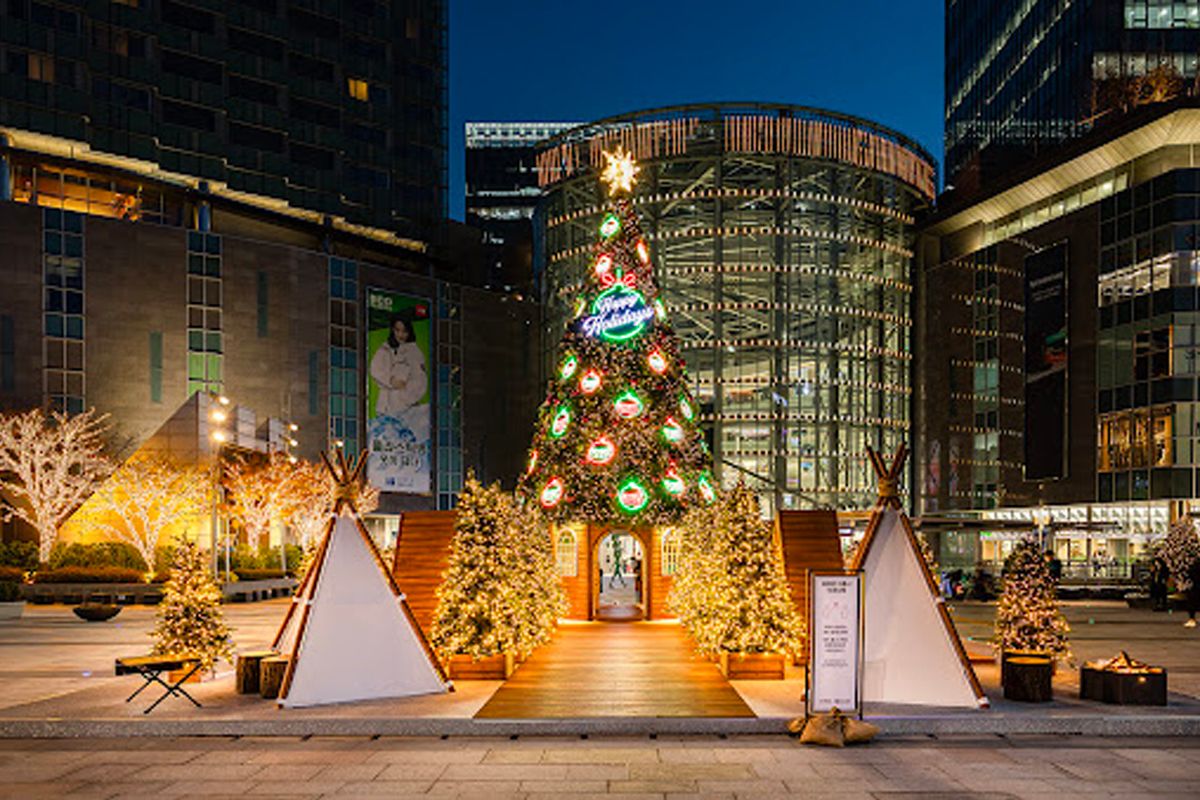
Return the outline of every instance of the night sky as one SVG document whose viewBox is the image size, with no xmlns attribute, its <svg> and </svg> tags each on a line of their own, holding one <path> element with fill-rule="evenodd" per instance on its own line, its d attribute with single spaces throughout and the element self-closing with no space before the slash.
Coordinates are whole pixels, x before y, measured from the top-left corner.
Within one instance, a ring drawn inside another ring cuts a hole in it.
<svg viewBox="0 0 1200 800">
<path fill-rule="evenodd" d="M 940 161 L 942 151 L 943 45 L 943 0 L 864 0 L 832 2 L 825 0 L 653 0 L 613 3 L 572 0 L 450 0 L 450 211 L 455 219 L 463 219 L 463 126 L 466 121 L 591 120 L 614 114 L 680 103 L 728 100 L 780 102 L 820 107 L 864 117 L 900 131 L 918 141 Z"/>
</svg>

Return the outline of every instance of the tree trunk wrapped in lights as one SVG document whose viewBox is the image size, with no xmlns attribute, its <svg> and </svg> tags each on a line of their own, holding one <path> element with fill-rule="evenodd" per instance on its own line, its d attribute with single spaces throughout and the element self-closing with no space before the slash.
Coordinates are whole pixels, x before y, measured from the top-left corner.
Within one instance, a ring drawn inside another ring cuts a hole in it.
<svg viewBox="0 0 1200 800">
<path fill-rule="evenodd" d="M 681 559 L 681 573 L 674 604 L 700 652 L 711 654 L 726 653 L 790 653 L 799 648 L 805 625 L 795 609 L 784 570 L 781 551 L 772 524 L 761 516 L 758 498 L 743 482 L 722 498 L 708 521 L 703 514 L 689 517 L 687 559 Z"/>
<path fill-rule="evenodd" d="M 540 411 L 526 470 L 518 485 L 519 494 L 555 522 L 586 522 L 627 526 L 675 524 L 692 504 L 711 502 L 714 496 L 710 458 L 699 423 L 699 406 L 688 389 L 679 344 L 653 278 L 651 255 L 630 198 L 636 169 L 631 157 L 619 150 L 614 154 L 605 153 L 608 165 L 603 174 L 613 200 L 600 225 L 591 268 L 575 301 L 575 314 L 560 342 L 555 371 Z"/>
<path fill-rule="evenodd" d="M 1165 539 L 1155 548 L 1155 555 L 1162 558 L 1179 591 L 1186 591 L 1192 586 L 1188 573 L 1191 565 L 1200 558 L 1200 542 L 1193 521 L 1188 517 L 1183 517 L 1172 524 Z"/>
<path fill-rule="evenodd" d="M 1003 576 L 1003 589 L 997 608 L 995 626 L 995 646 L 999 652 L 1012 651 L 1031 651 L 1050 654 L 1051 658 L 1067 659 L 1071 656 L 1068 642 L 1069 625 L 1060 610 L 1056 594 L 1056 583 L 1051 573 L 1048 560 L 1034 540 L 1026 539 L 1017 543 L 1005 562 Z"/>
<path fill-rule="evenodd" d="M 177 540 L 169 582 L 165 585 L 163 599 L 157 610 L 157 623 L 152 635 L 156 654 L 190 653 L 199 656 L 205 670 L 211 670 L 217 658 L 232 659 L 233 645 L 230 629 L 226 625 L 221 604 L 222 596 L 220 589 L 211 577 L 207 561 L 194 541 L 184 538 Z"/>
<path fill-rule="evenodd" d="M 223 478 L 228 494 L 226 510 L 230 517 L 241 525 L 247 534 L 248 546 L 257 551 L 265 538 L 269 538 L 270 528 L 273 522 L 284 522 L 292 517 L 299 503 L 296 480 L 298 472 L 292 460 L 282 452 L 275 452 L 266 457 L 265 461 L 257 458 L 235 458 L 224 465 Z"/>
<path fill-rule="evenodd" d="M 555 574 L 549 538 L 541 529 L 529 530 L 517 512 L 511 496 L 496 484 L 484 487 L 470 474 L 459 497 L 450 564 L 437 591 L 438 602 L 432 627 L 431 644 L 443 658 L 462 654 L 476 660 L 497 655 L 527 653 L 548 639 L 566 602 Z"/>
</svg>

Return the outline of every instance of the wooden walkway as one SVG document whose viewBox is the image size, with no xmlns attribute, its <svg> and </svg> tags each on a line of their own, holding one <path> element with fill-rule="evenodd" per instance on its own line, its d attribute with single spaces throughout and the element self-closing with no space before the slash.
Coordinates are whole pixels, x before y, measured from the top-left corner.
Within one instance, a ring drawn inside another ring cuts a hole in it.
<svg viewBox="0 0 1200 800">
<path fill-rule="evenodd" d="M 694 655 L 678 624 L 659 622 L 593 622 L 563 624 L 550 644 L 534 653 L 475 716 L 492 719 L 607 717 L 754 717 L 753 713 L 713 663 Z"/>
</svg>

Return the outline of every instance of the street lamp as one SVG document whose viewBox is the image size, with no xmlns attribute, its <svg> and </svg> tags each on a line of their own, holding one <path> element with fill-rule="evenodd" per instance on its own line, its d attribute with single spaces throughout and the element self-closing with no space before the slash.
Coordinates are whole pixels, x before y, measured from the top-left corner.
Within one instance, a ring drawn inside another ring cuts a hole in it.
<svg viewBox="0 0 1200 800">
<path fill-rule="evenodd" d="M 217 404 L 209 411 L 208 418 L 211 428 L 208 438 L 216 450 L 212 455 L 212 463 L 210 471 L 211 485 L 211 532 L 210 541 L 213 576 L 219 575 L 219 532 L 221 522 L 219 505 L 221 460 L 224 447 L 231 440 L 226 426 L 229 422 L 229 413 L 223 409 L 231 404 L 229 398 L 223 395 L 208 395 Z M 225 561 L 226 583 L 229 577 L 230 561 L 228 537 L 226 537 L 226 556 Z"/>
</svg>

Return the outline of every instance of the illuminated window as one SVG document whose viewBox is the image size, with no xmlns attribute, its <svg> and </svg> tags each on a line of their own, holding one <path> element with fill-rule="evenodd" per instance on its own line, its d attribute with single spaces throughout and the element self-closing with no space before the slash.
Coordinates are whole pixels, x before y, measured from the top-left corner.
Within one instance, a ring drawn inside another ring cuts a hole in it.
<svg viewBox="0 0 1200 800">
<path fill-rule="evenodd" d="M 189 231 L 187 243 L 187 339 L 188 395 L 198 392 L 219 394 L 223 391 L 222 258 L 222 248 L 220 235 L 198 231 Z"/>
<path fill-rule="evenodd" d="M 367 82 L 356 78 L 347 78 L 348 92 L 353 99 L 365 102 L 369 99 L 369 86 Z"/>
<path fill-rule="evenodd" d="M 54 59 L 47 55 L 35 53 L 28 54 L 28 78 L 47 83 L 53 83 L 55 78 Z"/>
<path fill-rule="evenodd" d="M 666 576 L 673 576 L 678 568 L 680 549 L 680 534 L 672 529 L 666 529 L 661 536 L 661 575 Z"/>
<path fill-rule="evenodd" d="M 577 539 L 575 533 L 570 530 L 563 530 L 558 537 L 556 547 L 556 561 L 558 576 L 563 577 L 577 577 Z"/>
</svg>

